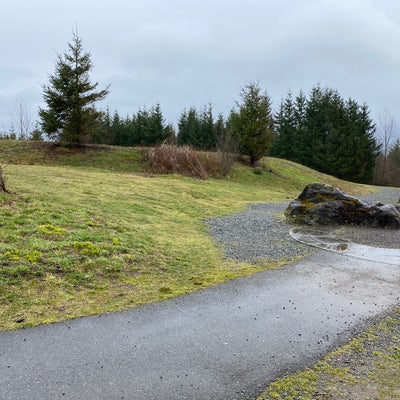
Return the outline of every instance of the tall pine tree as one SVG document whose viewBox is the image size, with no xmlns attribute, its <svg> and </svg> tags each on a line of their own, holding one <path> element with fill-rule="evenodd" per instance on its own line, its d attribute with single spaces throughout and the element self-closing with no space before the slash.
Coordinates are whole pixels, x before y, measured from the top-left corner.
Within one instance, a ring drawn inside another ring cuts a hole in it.
<svg viewBox="0 0 400 400">
<path fill-rule="evenodd" d="M 261 87 L 255 83 L 248 83 L 241 89 L 241 102 L 237 102 L 238 111 L 232 109 L 228 122 L 228 126 L 239 141 L 239 150 L 242 155 L 248 156 L 251 164 L 253 165 L 260 159 L 267 154 L 271 147 L 275 138 L 273 130 L 273 121 L 271 107 L 271 101 L 268 95 L 262 92 Z"/>
<path fill-rule="evenodd" d="M 43 96 L 48 109 L 39 109 L 42 130 L 52 139 L 75 145 L 81 145 L 90 141 L 90 137 L 96 127 L 101 115 L 94 107 L 95 103 L 105 98 L 108 93 L 107 89 L 96 91 L 98 84 L 90 82 L 89 73 L 93 67 L 90 53 L 84 52 L 81 38 L 74 32 L 72 43 L 68 43 L 68 51 L 58 57 L 54 74 L 50 75 L 50 84 L 43 86 Z"/>
</svg>

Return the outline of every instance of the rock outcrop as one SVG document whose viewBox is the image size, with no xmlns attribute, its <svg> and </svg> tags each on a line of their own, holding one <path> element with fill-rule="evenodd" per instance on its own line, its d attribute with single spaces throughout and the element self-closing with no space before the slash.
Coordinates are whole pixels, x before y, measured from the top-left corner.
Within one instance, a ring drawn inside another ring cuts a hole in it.
<svg viewBox="0 0 400 400">
<path fill-rule="evenodd" d="M 312 225 L 320 224 L 323 225 L 342 225 L 346 224 L 363 225 L 373 227 L 379 227 L 400 228 L 400 205 L 384 204 L 380 203 L 372 204 L 365 202 L 344 193 L 338 189 L 329 185 L 318 183 L 313 183 L 306 186 L 298 198 L 290 203 L 285 212 L 285 216 L 289 222 L 294 223 Z"/>
</svg>

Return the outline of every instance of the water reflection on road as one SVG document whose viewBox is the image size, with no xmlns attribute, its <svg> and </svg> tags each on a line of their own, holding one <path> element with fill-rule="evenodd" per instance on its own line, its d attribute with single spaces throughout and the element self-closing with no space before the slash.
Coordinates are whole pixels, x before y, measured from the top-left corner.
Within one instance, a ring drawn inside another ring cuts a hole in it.
<svg viewBox="0 0 400 400">
<path fill-rule="evenodd" d="M 296 227 L 290 231 L 290 235 L 297 241 L 308 245 L 341 254 L 362 259 L 396 265 L 400 265 L 400 249 L 379 247 L 370 246 L 368 245 L 355 243 L 345 239 L 341 238 L 333 228 L 329 229 L 310 227 Z M 371 241 L 373 241 L 374 232 L 371 228 Z"/>
</svg>

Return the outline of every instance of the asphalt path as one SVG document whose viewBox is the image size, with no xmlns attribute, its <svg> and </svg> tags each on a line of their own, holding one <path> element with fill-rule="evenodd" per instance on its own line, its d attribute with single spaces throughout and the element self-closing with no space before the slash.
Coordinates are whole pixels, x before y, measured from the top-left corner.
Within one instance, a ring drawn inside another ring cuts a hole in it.
<svg viewBox="0 0 400 400">
<path fill-rule="evenodd" d="M 311 365 L 329 350 L 344 343 L 355 333 L 364 328 L 369 319 L 381 315 L 399 303 L 400 266 L 358 259 L 322 250 L 295 265 L 272 271 L 267 271 L 202 290 L 196 293 L 151 305 L 142 306 L 126 312 L 83 318 L 71 321 L 21 330 L 0 333 L 0 400 L 93 399 L 252 399 L 274 378 Z"/>
</svg>

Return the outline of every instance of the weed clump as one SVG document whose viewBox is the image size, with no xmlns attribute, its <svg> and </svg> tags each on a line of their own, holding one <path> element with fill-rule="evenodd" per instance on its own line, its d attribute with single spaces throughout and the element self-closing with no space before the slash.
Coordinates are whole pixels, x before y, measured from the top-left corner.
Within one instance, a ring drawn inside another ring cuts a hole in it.
<svg viewBox="0 0 400 400">
<path fill-rule="evenodd" d="M 67 231 L 63 228 L 62 228 L 48 224 L 44 225 L 40 225 L 39 228 L 39 232 L 40 234 L 49 236 L 56 235 L 56 236 L 60 235 L 64 235 L 66 232 Z"/>
<path fill-rule="evenodd" d="M 89 241 L 85 241 L 83 242 L 75 242 L 74 245 L 74 249 L 80 253 L 86 255 L 94 256 L 100 254 L 100 249 L 96 245 Z"/>
<path fill-rule="evenodd" d="M 177 146 L 166 144 L 152 148 L 142 148 L 142 159 L 147 165 L 149 172 L 157 174 L 171 174 L 175 173 L 197 178 L 204 179 L 211 176 L 216 177 L 222 176 L 222 168 L 220 158 L 217 153 L 196 151 L 188 146 Z"/>
</svg>

